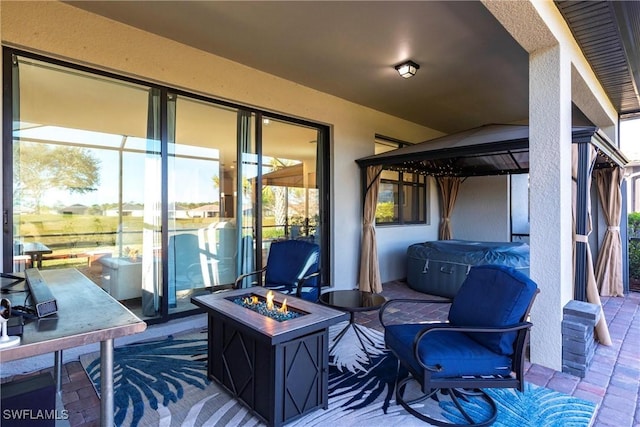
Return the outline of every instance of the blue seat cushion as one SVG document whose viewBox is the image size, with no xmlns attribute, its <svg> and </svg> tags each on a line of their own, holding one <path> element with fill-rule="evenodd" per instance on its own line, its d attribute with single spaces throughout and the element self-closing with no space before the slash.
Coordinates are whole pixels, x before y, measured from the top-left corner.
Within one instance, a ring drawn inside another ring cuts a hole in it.
<svg viewBox="0 0 640 427">
<path fill-rule="evenodd" d="M 432 372 L 432 378 L 446 378 L 464 376 L 495 375 L 509 375 L 511 371 L 511 358 L 506 356 L 494 353 L 464 333 L 455 331 L 435 331 L 426 335 L 420 343 L 418 352 L 420 360 L 427 366 L 441 366 L 442 370 L 438 372 Z M 401 360 L 410 364 L 417 373 L 421 373 L 423 369 L 416 360 L 414 353 L 414 340 L 417 334 L 425 328 L 426 324 L 402 324 L 400 325 L 390 325 L 385 328 L 385 342 L 388 348 L 392 349 Z"/>
<path fill-rule="evenodd" d="M 318 300 L 319 296 L 318 287 L 307 287 L 303 286 L 301 292 L 301 298 L 310 301 L 314 302 Z M 272 290 L 286 294 L 292 295 L 296 295 L 297 287 L 288 286 L 282 285 L 264 285 Z"/>
<path fill-rule="evenodd" d="M 468 275 L 453 300 L 448 317 L 450 323 L 457 326 L 502 327 L 514 325 L 521 322 L 537 290 L 537 285 L 525 275 L 510 267 L 495 265 L 482 265 L 471 268 Z M 513 355 L 513 348 L 516 332 L 508 333 L 469 333 L 470 337 L 497 353 L 508 356 Z"/>
<path fill-rule="evenodd" d="M 306 300 L 315 302 L 318 301 L 319 297 L 319 289 L 317 286 L 313 287 L 307 287 L 303 286 L 301 294 L 301 298 Z"/>
</svg>

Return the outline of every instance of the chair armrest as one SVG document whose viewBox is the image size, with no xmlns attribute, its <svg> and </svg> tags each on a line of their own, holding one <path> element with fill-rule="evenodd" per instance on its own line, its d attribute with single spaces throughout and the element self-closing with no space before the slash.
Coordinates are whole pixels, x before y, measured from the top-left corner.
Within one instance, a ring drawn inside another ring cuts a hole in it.
<svg viewBox="0 0 640 427">
<path fill-rule="evenodd" d="M 379 320 L 383 327 L 386 327 L 386 324 L 383 319 L 384 313 L 386 309 L 395 304 L 402 303 L 410 303 L 421 304 L 428 303 L 447 304 L 451 304 L 453 300 L 447 299 L 412 299 L 391 299 L 384 303 L 381 307 L 379 311 Z"/>
<path fill-rule="evenodd" d="M 296 296 L 301 298 L 302 294 L 302 288 L 303 286 L 305 281 L 313 277 L 316 277 L 320 275 L 320 271 L 319 270 L 315 272 L 301 278 L 298 282 L 296 292 Z M 321 284 L 320 285 L 319 281 L 317 287 L 320 288 Z"/>
<path fill-rule="evenodd" d="M 310 278 L 315 277 L 320 275 L 320 271 L 317 271 L 304 277 L 300 279 L 300 282 L 303 282 L 309 279 Z"/>
<path fill-rule="evenodd" d="M 266 271 L 266 267 L 262 268 L 262 269 L 243 274 L 239 276 L 238 277 L 235 281 L 233 288 L 235 289 L 239 289 L 239 283 L 247 277 L 258 274 L 262 273 Z"/>
<path fill-rule="evenodd" d="M 418 333 L 414 339 L 414 356 L 417 362 L 425 369 L 432 371 L 438 371 L 438 367 L 428 366 L 423 364 L 418 352 L 420 341 L 429 333 L 436 331 L 464 332 L 467 333 L 499 333 L 516 332 L 525 329 L 529 329 L 534 325 L 529 322 L 521 322 L 516 324 L 510 325 L 503 327 L 484 327 L 462 326 L 451 325 L 450 323 L 440 323 L 427 325 Z"/>
</svg>

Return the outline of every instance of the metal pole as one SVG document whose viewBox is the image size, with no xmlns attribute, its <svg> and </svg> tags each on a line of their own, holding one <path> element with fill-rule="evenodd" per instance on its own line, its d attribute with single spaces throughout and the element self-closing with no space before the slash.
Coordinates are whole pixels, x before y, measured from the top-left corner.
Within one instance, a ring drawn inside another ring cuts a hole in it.
<svg viewBox="0 0 640 427">
<path fill-rule="evenodd" d="M 62 377 L 62 367 L 63 361 L 62 356 L 63 358 L 62 349 L 54 352 L 54 372 L 56 387 L 56 391 L 59 395 L 61 391 Z"/>
<path fill-rule="evenodd" d="M 575 231 L 577 236 L 587 236 L 588 206 L 587 208 L 589 185 L 589 148 L 588 143 L 578 143 L 578 150 L 577 188 L 576 201 L 576 229 Z M 574 299 L 580 301 L 586 301 L 586 283 L 587 279 L 586 270 L 587 257 L 586 259 L 587 242 L 577 240 L 576 245 L 574 295 Z"/>
<path fill-rule="evenodd" d="M 100 342 L 101 371 L 100 375 L 101 381 L 101 386 L 100 390 L 101 394 L 101 404 L 100 423 L 101 427 L 113 427 L 114 423 L 114 400 L 113 377 L 113 339 L 108 339 Z"/>
</svg>

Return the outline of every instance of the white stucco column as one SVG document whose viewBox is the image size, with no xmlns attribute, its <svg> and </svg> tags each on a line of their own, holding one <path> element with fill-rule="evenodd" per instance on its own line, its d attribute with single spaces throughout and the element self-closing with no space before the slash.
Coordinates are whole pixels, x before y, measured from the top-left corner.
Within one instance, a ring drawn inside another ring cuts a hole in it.
<svg viewBox="0 0 640 427">
<path fill-rule="evenodd" d="M 529 113 L 530 125 L 530 203 L 531 277 L 539 285 L 540 293 L 530 315 L 534 326 L 531 333 L 531 362 L 561 371 L 562 355 L 562 339 L 561 330 L 562 308 L 572 297 L 572 275 L 573 259 L 572 255 L 571 134 L 571 62 L 560 46 L 549 47 L 530 53 Z"/>
</svg>

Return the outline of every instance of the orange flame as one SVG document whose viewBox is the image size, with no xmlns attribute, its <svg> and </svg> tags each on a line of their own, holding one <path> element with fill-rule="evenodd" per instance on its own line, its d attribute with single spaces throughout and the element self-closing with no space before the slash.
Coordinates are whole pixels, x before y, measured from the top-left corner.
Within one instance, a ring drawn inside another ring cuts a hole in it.
<svg viewBox="0 0 640 427">
<path fill-rule="evenodd" d="M 243 299 L 243 303 L 249 305 L 254 305 L 258 304 L 259 301 L 257 296 L 251 296 Z"/>
<path fill-rule="evenodd" d="M 278 312 L 286 314 L 287 313 L 288 313 L 286 301 L 286 299 L 284 299 L 281 306 L 278 310 Z"/>
<path fill-rule="evenodd" d="M 274 308 L 274 304 L 273 299 L 274 301 L 274 295 L 272 291 L 269 291 L 266 296 L 266 305 L 268 310 L 273 310 Z"/>
</svg>

